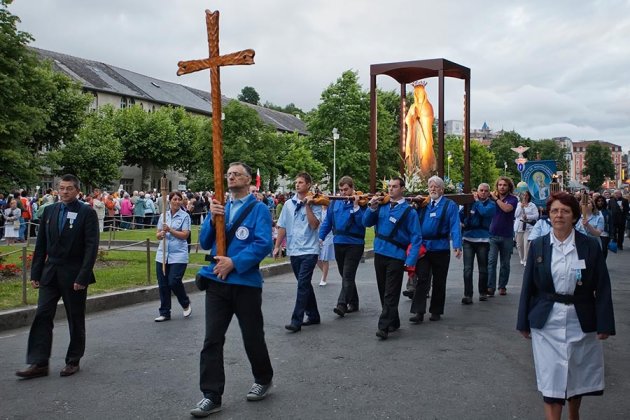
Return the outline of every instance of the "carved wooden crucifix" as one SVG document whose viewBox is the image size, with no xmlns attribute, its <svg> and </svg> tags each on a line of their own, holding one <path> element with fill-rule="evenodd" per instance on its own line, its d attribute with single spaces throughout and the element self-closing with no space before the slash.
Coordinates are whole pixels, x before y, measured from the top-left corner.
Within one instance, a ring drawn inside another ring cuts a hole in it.
<svg viewBox="0 0 630 420">
<path fill-rule="evenodd" d="M 209 58 L 205 59 L 185 61 L 178 62 L 178 76 L 210 68 L 211 99 L 212 110 L 213 171 L 215 184 L 215 197 L 221 204 L 225 204 L 224 193 L 223 168 L 223 141 L 222 136 L 220 76 L 220 67 L 231 65 L 249 65 L 254 64 L 255 50 L 248 49 L 222 56 L 219 53 L 219 11 L 212 12 L 206 9 L 206 20 L 209 51 Z M 224 216 L 215 216 L 216 244 L 217 256 L 226 256 L 225 222 Z"/>
</svg>

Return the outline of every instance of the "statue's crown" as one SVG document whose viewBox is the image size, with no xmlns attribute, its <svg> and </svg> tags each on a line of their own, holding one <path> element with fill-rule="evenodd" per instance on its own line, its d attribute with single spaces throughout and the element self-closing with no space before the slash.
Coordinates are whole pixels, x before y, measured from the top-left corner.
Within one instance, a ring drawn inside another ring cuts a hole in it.
<svg viewBox="0 0 630 420">
<path fill-rule="evenodd" d="M 419 86 L 423 86 L 424 88 L 427 84 L 427 82 L 423 80 L 418 80 L 413 82 L 410 84 L 414 87 Z"/>
</svg>

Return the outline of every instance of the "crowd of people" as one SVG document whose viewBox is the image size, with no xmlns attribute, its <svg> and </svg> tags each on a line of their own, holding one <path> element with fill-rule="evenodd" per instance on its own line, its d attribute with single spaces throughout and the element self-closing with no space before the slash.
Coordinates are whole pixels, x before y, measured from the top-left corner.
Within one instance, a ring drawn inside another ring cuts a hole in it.
<svg viewBox="0 0 630 420">
<path fill-rule="evenodd" d="M 7 239 L 18 236 L 26 212 L 33 219 L 44 217 L 47 234 L 38 237 L 32 283 L 43 290 L 29 340 L 28 361 L 32 366 L 16 374 L 24 379 L 47 375 L 50 343 L 39 338 L 51 324 L 51 302 L 69 291 L 46 267 L 60 268 L 65 256 L 50 258 L 60 236 L 77 234 L 72 225 L 92 231 L 105 229 L 113 219 L 129 227 L 153 227 L 160 243 L 156 259 L 160 297 L 158 322 L 171 320 L 171 294 L 175 295 L 187 319 L 193 308 L 181 282 L 188 262 L 187 244 L 192 224 L 201 224 L 199 239 L 201 247 L 210 251 L 209 264 L 200 269 L 195 283 L 206 293 L 206 331 L 200 362 L 200 388 L 204 397 L 191 411 L 192 416 L 203 417 L 220 410 L 224 388 L 223 347 L 232 316 L 237 316 L 255 381 L 246 397 L 252 402 L 264 399 L 272 386 L 273 370 L 265 342 L 262 313 L 262 276 L 258 265 L 268 255 L 288 257 L 297 282 L 297 295 L 286 330 L 292 333 L 323 322 L 311 278 L 318 263 L 324 272 L 320 286 L 327 285 L 328 261 L 335 260 L 341 279 L 340 292 L 332 311 L 339 319 L 360 310 L 360 291 L 356 281 L 357 270 L 364 253 L 366 228 L 374 228 L 374 270 L 381 308 L 375 336 L 384 341 L 401 327 L 399 304 L 405 272 L 409 278 L 403 295 L 412 299 L 409 322 L 440 321 L 445 312 L 446 286 L 451 256 L 463 259 L 463 305 L 474 304 L 473 272 L 476 257 L 478 272 L 477 292 L 480 303 L 508 293 L 511 257 L 515 246 L 524 269 L 516 329 L 532 341 L 538 386 L 543 395 L 546 418 L 559 420 L 563 406 L 568 399 L 570 418 L 577 418 L 582 396 L 603 394 L 603 354 L 600 341 L 615 334 L 610 281 L 606 265 L 607 250 L 622 251 L 630 208 L 621 191 L 600 194 L 553 192 L 543 208 L 537 208 L 529 191 L 516 192 L 511 178 L 500 176 L 492 186 L 484 182 L 472 191 L 472 203 L 460 206 L 444 195 L 445 183 L 438 175 L 429 178 L 427 196 L 406 196 L 405 182 L 400 176 L 389 179 L 387 193 L 367 195 L 357 193 L 352 177 L 341 177 L 338 197 L 313 193 L 312 177 L 304 171 L 295 177 L 295 194 L 261 194 L 251 185 L 252 171 L 248 165 L 238 162 L 230 164 L 226 176 L 229 193 L 224 205 L 209 193 L 169 193 L 165 218 L 161 217 L 163 202 L 155 192 L 108 193 L 97 190 L 86 196 L 78 194 L 78 180 L 66 175 L 60 197 L 50 190 L 39 200 L 23 192 L 6 200 L 3 211 Z M 77 309 L 76 324 L 71 324 L 72 339 L 62 376 L 76 374 L 83 351 L 85 295 L 66 303 L 68 312 Z M 92 245 L 74 248 L 65 255 L 83 272 L 74 274 L 74 290 L 84 291 L 93 280 Z M 225 252 L 218 252 L 216 219 L 225 218 Z M 77 265 L 80 250 L 85 265 Z"/>
</svg>

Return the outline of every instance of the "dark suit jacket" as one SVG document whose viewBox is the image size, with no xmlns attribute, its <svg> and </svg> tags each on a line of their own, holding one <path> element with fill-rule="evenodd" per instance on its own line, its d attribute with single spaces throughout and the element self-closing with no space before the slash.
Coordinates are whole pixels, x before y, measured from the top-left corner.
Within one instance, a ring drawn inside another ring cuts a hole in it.
<svg viewBox="0 0 630 420">
<path fill-rule="evenodd" d="M 31 279 L 46 285 L 57 275 L 64 284 L 69 285 L 75 282 L 86 286 L 95 282 L 93 270 L 98 251 L 99 239 L 99 228 L 96 212 L 88 206 L 78 201 L 74 201 L 68 205 L 68 212 L 77 212 L 77 217 L 71 225 L 67 219 L 63 229 L 60 233 L 57 225 L 61 203 L 56 203 L 47 207 L 41 220 L 31 270 Z"/>
<path fill-rule="evenodd" d="M 621 207 L 618 205 L 617 200 L 613 197 L 611 197 L 608 204 L 609 206 L 611 218 L 614 224 L 620 224 L 625 223 L 626 217 L 630 211 L 630 207 L 629 203 L 627 199 L 622 197 L 622 203 Z"/>
<path fill-rule="evenodd" d="M 615 327 L 609 274 L 600 248 L 599 241 L 575 231 L 575 243 L 579 259 L 584 260 L 586 268 L 581 270 L 582 274 L 581 285 L 576 285 L 574 295 L 578 301 L 575 305 L 576 312 L 582 329 L 585 333 L 592 332 L 605 333 L 611 335 L 615 335 Z M 518 313 L 517 330 L 522 331 L 530 331 L 530 327 L 539 329 L 544 326 L 548 318 L 554 302 L 545 298 L 545 295 L 555 293 L 551 271 L 551 263 L 552 247 L 550 243 L 550 233 L 532 241 L 529 251 L 526 269 L 524 274 Z"/>
</svg>

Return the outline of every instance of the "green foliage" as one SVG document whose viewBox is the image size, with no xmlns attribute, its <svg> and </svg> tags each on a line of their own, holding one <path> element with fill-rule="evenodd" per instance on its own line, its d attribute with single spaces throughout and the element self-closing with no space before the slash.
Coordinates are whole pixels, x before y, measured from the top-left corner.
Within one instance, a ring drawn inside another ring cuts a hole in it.
<svg viewBox="0 0 630 420">
<path fill-rule="evenodd" d="M 80 130 L 76 138 L 60 149 L 61 156 L 59 174 L 66 173 L 72 173 L 78 176 L 87 188 L 93 187 L 108 188 L 112 181 L 120 178 L 120 167 L 122 163 L 123 153 L 121 142 L 115 135 L 113 124 L 113 108 L 105 107 L 89 116 Z"/>
<path fill-rule="evenodd" d="M 532 141 L 531 143 L 530 150 L 527 151 L 527 155 L 529 159 L 536 159 L 536 156 L 540 156 L 540 160 L 552 160 L 556 161 L 558 171 L 567 171 L 567 162 L 565 158 L 566 150 L 558 142 L 548 139 L 542 139 L 544 140 Z"/>
<path fill-rule="evenodd" d="M 241 91 L 241 92 L 237 97 L 238 101 L 246 102 L 251 104 L 258 105 L 260 100 L 260 96 L 254 88 L 250 86 L 245 86 Z"/>
<path fill-rule="evenodd" d="M 328 177 L 332 177 L 333 169 L 333 148 L 332 129 L 337 127 L 340 137 L 337 143 L 337 171 L 338 177 L 345 175 L 352 176 L 358 189 L 366 190 L 369 183 L 369 167 L 370 163 L 369 146 L 369 127 L 370 121 L 369 94 L 363 90 L 358 81 L 358 72 L 347 70 L 337 80 L 322 92 L 320 105 L 307 116 L 307 126 L 310 133 L 309 142 L 315 158 L 325 166 Z M 399 160 L 397 126 L 394 118 L 387 108 L 386 99 L 382 105 L 379 101 L 377 109 L 378 161 L 377 178 L 388 177 L 398 172 Z"/>
<path fill-rule="evenodd" d="M 597 191 L 601 189 L 602 185 L 607 177 L 615 179 L 615 168 L 609 148 L 598 142 L 594 142 L 587 147 L 585 155 L 585 167 L 582 172 L 582 175 L 589 176 L 588 187 L 592 190 Z"/>
<path fill-rule="evenodd" d="M 492 185 L 501 173 L 495 165 L 495 156 L 484 146 L 478 142 L 473 140 L 470 145 L 471 159 L 470 169 L 471 171 L 471 188 L 476 188 L 480 183 L 484 182 Z M 445 153 L 451 152 L 451 161 L 446 163 L 445 170 L 448 174 L 450 165 L 450 175 L 452 183 L 456 184 L 463 181 L 464 173 L 464 162 L 463 139 L 457 136 L 449 135 L 445 137 Z"/>
<path fill-rule="evenodd" d="M 495 166 L 499 171 L 502 176 L 504 173 L 504 162 L 507 163 L 507 176 L 516 182 L 520 181 L 520 174 L 514 161 L 519 155 L 510 149 L 521 146 L 527 147 L 531 147 L 531 140 L 524 138 L 514 131 L 504 132 L 492 141 L 489 150 L 495 155 Z M 531 160 L 531 154 L 528 150 L 524 156 Z"/>
<path fill-rule="evenodd" d="M 33 51 L 26 47 L 33 39 L 30 34 L 17 30 L 18 17 L 11 14 L 6 8 L 12 1 L 2 0 L 0 4 L 0 151 L 0 190 L 4 191 L 18 187 L 26 187 L 36 184 L 41 173 L 45 171 L 46 158 L 45 153 L 40 150 L 41 146 L 54 146 L 73 137 L 85 115 L 85 108 L 89 101 L 81 92 L 80 88 L 66 77 L 52 71 L 49 64 L 41 62 Z"/>
<path fill-rule="evenodd" d="M 286 155 L 283 159 L 283 172 L 288 178 L 292 179 L 300 172 L 306 172 L 310 174 L 315 184 L 317 184 L 324 174 L 325 168 L 320 162 L 316 160 L 308 146 L 309 146 L 308 140 L 296 134 L 288 137 L 289 142 L 288 151 Z"/>
<path fill-rule="evenodd" d="M 294 103 L 290 103 L 284 107 L 276 105 L 268 101 L 263 104 L 263 107 L 285 113 L 290 114 L 302 118 L 307 114 L 303 110 L 297 107 Z"/>
</svg>

